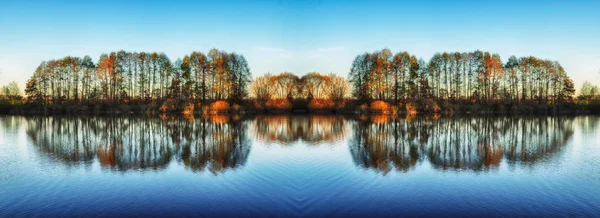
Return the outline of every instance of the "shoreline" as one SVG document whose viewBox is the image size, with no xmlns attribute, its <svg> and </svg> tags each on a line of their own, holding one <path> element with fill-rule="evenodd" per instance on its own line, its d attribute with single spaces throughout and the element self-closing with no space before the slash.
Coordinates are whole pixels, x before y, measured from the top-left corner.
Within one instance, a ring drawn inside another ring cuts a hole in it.
<svg viewBox="0 0 600 218">
<path fill-rule="evenodd" d="M 385 116 L 433 116 L 437 115 L 450 116 L 522 116 L 526 115 L 537 116 L 584 115 L 599 115 L 600 112 L 583 109 L 577 110 L 538 111 L 528 112 L 524 113 L 520 111 L 507 111 L 485 110 L 480 111 L 436 112 L 427 112 L 405 113 L 407 112 L 394 113 L 390 111 L 381 113 L 379 112 L 365 112 L 358 109 L 352 110 L 346 109 L 344 110 L 319 110 L 315 111 L 307 110 L 247 110 L 218 112 L 214 111 L 187 113 L 179 111 L 175 112 L 147 111 L 132 111 L 112 110 L 92 111 L 88 110 L 84 111 L 73 111 L 31 110 L 13 110 L 0 112 L 0 115 L 32 115 L 55 116 L 63 116 L 67 115 L 78 116 L 86 116 L 90 115 L 99 116 L 136 116 L 140 115 L 149 116 L 158 116 L 162 115 L 177 116 L 210 116 L 227 115 L 231 116 L 240 115 L 318 115 L 345 115 L 368 116 L 384 115 Z"/>
<path fill-rule="evenodd" d="M 445 102 L 439 103 L 435 102 L 423 103 L 398 103 L 394 104 L 379 100 L 374 101 L 369 104 L 351 100 L 344 100 L 344 104 L 328 107 L 313 107 L 300 100 L 294 101 L 284 107 L 276 108 L 257 104 L 255 100 L 246 100 L 234 103 L 221 100 L 217 101 L 204 103 L 178 102 L 169 100 L 159 101 L 128 103 L 116 103 L 80 102 L 53 104 L 44 104 L 20 101 L 0 105 L 0 114 L 15 115 L 159 115 L 163 114 L 170 115 L 212 115 L 281 114 L 308 115 L 313 114 L 328 115 L 386 115 L 409 116 L 448 115 L 490 115 L 494 116 L 501 115 L 577 115 L 600 114 L 600 110 L 597 104 L 584 104 L 575 102 L 554 104 L 548 103 L 501 103 L 497 102 L 489 104 L 479 103 L 453 103 Z"/>
</svg>

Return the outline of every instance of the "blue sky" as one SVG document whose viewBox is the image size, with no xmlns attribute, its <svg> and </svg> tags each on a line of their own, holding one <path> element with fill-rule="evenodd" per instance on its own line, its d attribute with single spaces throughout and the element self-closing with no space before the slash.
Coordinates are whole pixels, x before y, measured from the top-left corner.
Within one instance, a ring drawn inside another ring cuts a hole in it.
<svg viewBox="0 0 600 218">
<path fill-rule="evenodd" d="M 428 60 L 435 52 L 484 50 L 497 53 L 505 60 L 511 55 L 522 56 L 530 55 L 560 61 L 578 87 L 586 80 L 600 85 L 600 1 L 591 1 L 426 1 L 233 1 L 186 1 L 178 2 L 156 1 L 129 1 L 125 3 L 118 1 L 0 1 L 0 86 L 14 80 L 22 87 L 40 62 L 69 55 L 80 56 L 89 55 L 96 61 L 100 54 L 120 50 L 165 52 L 172 60 L 194 51 L 207 52 L 211 47 L 241 53 L 247 58 L 253 74 L 258 75 L 267 72 L 277 73 L 287 71 L 300 75 L 313 71 L 346 75 L 356 54 L 388 47 L 394 52 L 406 51 Z"/>
</svg>

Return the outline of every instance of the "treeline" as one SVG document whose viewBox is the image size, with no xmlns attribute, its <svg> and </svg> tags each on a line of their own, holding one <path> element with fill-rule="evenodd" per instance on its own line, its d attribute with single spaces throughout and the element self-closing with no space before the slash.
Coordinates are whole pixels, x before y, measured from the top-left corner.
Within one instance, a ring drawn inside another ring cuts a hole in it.
<svg viewBox="0 0 600 218">
<path fill-rule="evenodd" d="M 41 62 L 27 83 L 25 89 L 26 98 L 21 100 L 19 88 L 14 82 L 3 88 L 0 97 L 0 112 L 15 111 L 70 112 L 114 112 L 212 113 L 250 111 L 286 112 L 291 111 L 384 113 L 436 113 L 507 112 L 542 113 L 567 111 L 572 112 L 585 110 L 600 113 L 600 100 L 598 88 L 589 83 L 583 85 L 577 98 L 573 98 L 575 91 L 574 85 L 559 62 L 529 56 L 518 58 L 512 55 L 504 63 L 498 54 L 480 51 L 469 52 L 437 53 L 427 61 L 405 52 L 392 53 L 388 48 L 359 55 L 353 61 L 347 79 L 332 73 L 324 74 L 313 72 L 300 76 L 287 72 L 276 74 L 267 73 L 252 80 L 249 65 L 243 55 L 212 49 L 208 53 L 194 52 L 173 62 L 163 53 L 131 52 L 121 51 L 102 54 L 95 63 L 88 55 L 82 58 L 69 56 L 60 59 Z"/>
<path fill-rule="evenodd" d="M 346 102 L 349 96 L 350 90 L 350 86 L 346 79 L 334 74 L 321 74 L 317 72 L 312 72 L 300 77 L 288 72 L 284 72 L 277 75 L 273 75 L 268 73 L 255 79 L 251 84 L 250 89 L 251 95 L 254 99 L 253 107 L 260 110 L 282 111 L 294 109 L 324 111 L 328 111 L 336 109 L 347 109 Z"/>
<path fill-rule="evenodd" d="M 206 54 L 199 52 L 193 52 L 182 59 L 177 59 L 173 64 L 165 53 L 156 53 L 119 51 L 101 55 L 96 63 L 88 55 L 83 58 L 68 56 L 61 59 L 45 61 L 40 64 L 26 84 L 27 101 L 43 105 L 80 104 L 105 104 L 109 105 L 161 103 L 168 100 L 170 105 L 201 104 L 222 100 L 233 103 L 241 101 L 247 94 L 247 85 L 251 79 L 250 69 L 246 60 L 243 55 L 212 49 Z"/>
<path fill-rule="evenodd" d="M 437 53 L 427 62 L 407 52 L 400 52 L 393 54 L 388 48 L 370 53 L 359 54 L 354 60 L 349 75 L 350 82 L 353 87 L 353 96 L 361 102 L 383 101 L 392 105 L 400 103 L 414 105 L 406 109 L 435 112 L 442 111 L 466 110 L 460 106 L 483 105 L 493 105 L 505 109 L 516 109 L 515 105 L 535 105 L 555 108 L 562 105 L 573 103 L 573 96 L 575 92 L 574 84 L 560 64 L 556 61 L 540 59 L 532 56 L 519 58 L 512 56 L 504 63 L 498 54 L 480 51 L 469 52 Z"/>
</svg>

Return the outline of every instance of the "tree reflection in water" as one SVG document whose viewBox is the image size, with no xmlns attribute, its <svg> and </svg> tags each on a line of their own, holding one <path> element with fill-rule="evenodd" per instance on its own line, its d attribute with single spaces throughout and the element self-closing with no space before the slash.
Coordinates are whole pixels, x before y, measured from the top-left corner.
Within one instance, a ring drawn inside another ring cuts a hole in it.
<svg viewBox="0 0 600 218">
<path fill-rule="evenodd" d="M 573 118 L 563 117 L 449 117 L 441 118 L 440 116 L 420 118 L 410 117 L 403 119 L 386 116 L 376 116 L 372 117 L 363 117 L 353 126 L 354 134 L 349 144 L 353 159 L 356 164 L 385 174 L 394 169 L 401 171 L 407 171 L 420 162 L 429 161 L 434 168 L 445 170 L 473 170 L 477 171 L 486 170 L 498 167 L 503 158 L 510 164 L 531 164 L 548 157 L 560 151 L 573 135 Z"/>
<path fill-rule="evenodd" d="M 251 146 L 246 134 L 246 126 L 239 117 L 217 116 L 205 117 L 198 119 L 191 117 L 179 118 L 162 116 L 161 119 L 138 117 L 41 117 L 27 118 L 27 134 L 31 141 L 37 149 L 67 164 L 81 164 L 90 165 L 96 160 L 104 167 L 117 171 L 150 169 L 155 170 L 165 168 L 171 161 L 176 160 L 185 164 L 185 166 L 194 171 L 201 171 L 208 170 L 215 174 L 244 165 L 248 157 Z"/>
<path fill-rule="evenodd" d="M 256 116 L 251 125 L 254 139 L 265 142 L 268 144 L 278 144 L 287 146 L 300 140 L 304 143 L 310 145 L 315 146 L 323 144 L 332 145 L 339 141 L 347 139 L 350 130 L 350 126 L 343 116 L 321 115 L 301 115 L 297 116 L 291 115 L 277 115 L 275 116 Z"/>
<path fill-rule="evenodd" d="M 325 145 L 335 145 L 348 140 L 350 153 L 356 165 L 385 173 L 395 170 L 407 171 L 419 163 L 429 162 L 434 168 L 444 170 L 469 170 L 480 171 L 496 168 L 504 161 L 509 164 L 532 164 L 558 153 L 573 136 L 574 118 L 566 117 L 418 117 L 363 116 L 356 119 L 342 116 L 320 115 L 279 115 L 275 116 L 258 116 L 244 121 L 238 116 L 179 117 L 144 118 L 140 117 L 41 117 L 27 118 L 27 135 L 39 151 L 67 164 L 90 165 L 97 160 L 105 168 L 122 171 L 140 169 L 162 169 L 174 161 L 182 163 L 193 171 L 209 171 L 215 174 L 245 165 L 251 148 L 250 137 L 267 145 L 276 144 L 287 146 L 297 142 L 312 146 Z M 592 128 L 590 124 L 584 128 Z"/>
</svg>

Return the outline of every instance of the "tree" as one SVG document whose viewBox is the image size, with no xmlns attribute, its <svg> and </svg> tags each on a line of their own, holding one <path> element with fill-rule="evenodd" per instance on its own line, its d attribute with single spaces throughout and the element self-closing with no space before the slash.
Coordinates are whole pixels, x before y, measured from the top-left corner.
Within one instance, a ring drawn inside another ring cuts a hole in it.
<svg viewBox="0 0 600 218">
<path fill-rule="evenodd" d="M 303 86 L 303 90 L 305 91 L 306 95 L 306 99 L 311 100 L 314 98 L 321 99 L 322 99 L 326 98 L 328 94 L 326 90 L 326 88 L 330 83 L 330 79 L 326 76 L 321 74 L 317 72 L 311 72 L 304 76 L 303 76 L 301 80 L 304 81 Z"/>
<path fill-rule="evenodd" d="M 329 77 L 328 81 L 330 81 L 328 87 L 328 91 L 329 98 L 334 104 L 336 106 L 340 105 L 341 102 L 348 97 L 349 91 L 349 86 L 350 86 L 346 80 L 342 77 L 340 77 L 332 73 L 327 77 Z"/>
<path fill-rule="evenodd" d="M 599 91 L 598 87 L 587 81 L 585 81 L 580 89 L 580 95 L 579 93 L 578 99 L 582 100 L 586 102 L 587 102 L 594 98 L 598 95 L 600 90 Z"/>
<path fill-rule="evenodd" d="M 25 93 L 27 97 L 26 101 L 27 100 L 29 102 L 41 102 L 42 98 L 42 96 L 38 88 L 37 79 L 35 78 L 30 78 L 27 82 L 26 84 Z"/>
<path fill-rule="evenodd" d="M 312 72 L 300 77 L 290 72 L 284 72 L 277 75 L 268 74 L 251 80 L 249 64 L 243 55 L 212 49 L 208 53 L 194 52 L 172 62 L 164 53 L 119 51 L 102 54 L 95 64 L 89 56 L 83 58 L 68 56 L 59 59 L 42 61 L 26 84 L 27 101 L 48 104 L 92 104 L 100 102 L 113 105 L 124 104 L 151 103 L 156 106 L 170 101 L 209 104 L 215 101 L 224 100 L 234 103 L 241 103 L 249 96 L 263 102 L 274 99 L 286 106 L 304 101 L 290 101 L 295 99 L 314 100 L 322 109 L 337 105 L 352 95 L 360 105 L 376 100 L 394 104 L 415 103 L 419 105 L 445 103 L 442 105 L 483 102 L 490 104 L 546 104 L 555 108 L 559 104 L 573 102 L 574 84 L 558 61 L 540 59 L 532 56 L 518 58 L 512 55 L 504 64 L 499 55 L 485 51 L 435 53 L 428 62 L 404 51 L 393 54 L 391 50 L 385 49 L 360 54 L 353 60 L 347 80 L 336 75 Z M 598 88 L 586 82 L 580 91 L 578 99 L 588 101 L 598 95 Z M 11 94 L 9 86 L 4 86 L 1 91 L 4 98 L 18 98 L 19 94 Z"/>
<path fill-rule="evenodd" d="M 15 81 L 13 81 L 11 82 L 5 86 L 2 87 L 2 95 L 7 99 L 12 101 L 16 100 L 20 100 L 22 98 L 20 93 L 20 89 Z"/>
<path fill-rule="evenodd" d="M 266 103 L 267 101 L 271 99 L 272 94 L 273 90 L 272 91 L 272 86 L 270 86 L 271 80 L 271 74 L 268 73 L 264 75 L 259 77 L 258 77 L 251 82 L 250 86 L 250 90 L 251 94 L 256 100 L 262 104 Z"/>
<path fill-rule="evenodd" d="M 296 90 L 296 84 L 299 79 L 298 77 L 293 74 L 289 72 L 284 72 L 280 74 L 272 76 L 270 79 L 270 85 L 274 87 L 274 90 L 273 97 L 278 99 L 287 98 L 288 100 L 292 100 L 295 96 L 294 97 L 294 93 Z"/>
<path fill-rule="evenodd" d="M 518 87 L 518 77 L 519 63 L 516 57 L 514 55 L 509 57 L 508 61 L 505 66 L 505 70 L 506 70 L 508 74 L 507 78 L 509 83 L 509 88 L 510 96 L 516 104 L 516 101 L 517 103 L 519 97 L 518 92 L 519 88 Z"/>
<path fill-rule="evenodd" d="M 177 59 L 173 64 L 172 69 L 172 73 L 173 73 L 170 85 L 169 85 L 167 94 L 167 98 L 175 99 L 179 101 L 183 101 L 182 89 L 182 85 L 181 87 L 182 82 L 181 77 L 182 73 L 183 73 L 181 69 L 182 61 L 181 59 Z"/>
<path fill-rule="evenodd" d="M 247 90 L 246 87 L 250 80 L 251 73 L 246 60 L 244 56 L 232 52 L 229 56 L 227 64 L 227 71 L 230 72 L 230 79 L 231 87 L 229 95 L 232 101 L 240 102 L 247 94 Z"/>
<path fill-rule="evenodd" d="M 384 48 L 383 50 L 357 55 L 352 64 L 349 74 L 349 81 L 353 89 L 351 94 L 361 102 L 376 100 L 382 100 L 390 102 L 403 101 L 412 102 L 425 100 L 424 97 L 438 102 L 450 100 L 455 103 L 459 103 L 466 99 L 472 102 L 485 102 L 489 104 L 495 104 L 511 102 L 515 104 L 520 103 L 531 103 L 550 104 L 555 106 L 557 101 L 568 101 L 570 81 L 565 71 L 559 63 L 555 61 L 539 59 L 533 56 L 518 58 L 512 55 L 505 65 L 498 54 L 478 50 L 464 53 L 456 52 L 452 53 L 448 52 L 434 54 L 428 62 L 421 61 L 405 52 L 396 53 L 390 60 L 387 54 L 392 52 Z"/>
<path fill-rule="evenodd" d="M 241 54 L 229 53 L 212 49 L 213 59 L 209 58 L 200 52 L 193 52 L 193 60 L 187 55 L 175 67 L 164 53 L 148 52 L 133 53 L 121 50 L 121 51 L 102 54 L 96 65 L 88 55 L 82 58 L 68 56 L 60 59 L 45 61 L 38 66 L 31 78 L 35 80 L 39 95 L 45 102 L 56 104 L 79 102 L 88 103 L 98 101 L 114 104 L 126 102 L 130 103 L 163 100 L 173 95 L 169 92 L 174 91 L 180 100 L 190 99 L 208 101 L 217 98 L 227 98 L 238 102 L 247 95 L 247 87 L 250 80 L 250 71 L 247 61 Z M 214 76 L 211 71 L 213 64 L 217 67 Z M 174 68 L 178 69 L 178 74 L 174 77 Z"/>
<path fill-rule="evenodd" d="M 559 95 L 558 100 L 561 103 L 568 102 L 572 102 L 573 98 L 573 96 L 575 93 L 575 87 L 573 81 L 569 78 L 564 78 L 563 81 L 563 88 Z"/>
<path fill-rule="evenodd" d="M 349 75 L 349 80 L 353 87 L 353 96 L 361 102 L 368 101 L 370 98 L 368 91 L 368 85 L 369 75 L 371 71 L 372 66 L 371 57 L 372 55 L 368 53 L 363 54 L 359 55 L 354 59 Z"/>
</svg>

